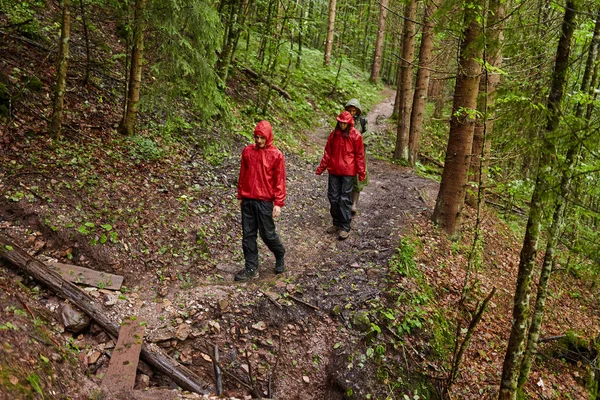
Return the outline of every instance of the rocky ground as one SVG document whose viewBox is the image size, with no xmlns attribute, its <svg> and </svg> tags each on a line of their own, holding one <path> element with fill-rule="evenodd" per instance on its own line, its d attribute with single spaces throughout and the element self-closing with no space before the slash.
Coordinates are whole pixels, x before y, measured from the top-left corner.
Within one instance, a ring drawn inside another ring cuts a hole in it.
<svg viewBox="0 0 600 400">
<path fill-rule="evenodd" d="M 32 189 L 41 179 L 57 191 L 66 190 L 58 176 L 47 176 L 48 165 L 36 164 L 23 173 L 5 175 L 0 231 L 42 260 L 55 259 L 125 276 L 123 291 L 84 288 L 115 322 L 133 314 L 147 322 L 146 341 L 157 345 L 201 377 L 208 394 L 215 391 L 210 353 L 215 345 L 220 349 L 225 395 L 234 398 L 267 397 L 282 399 L 402 398 L 433 395 L 436 384 L 444 374 L 446 362 L 432 348 L 437 339 L 424 326 L 437 308 L 451 323 L 461 287 L 470 231 L 467 227 L 464 242 L 452 245 L 429 222 L 439 183 L 416 175 L 413 170 L 369 156 L 370 183 L 362 194 L 350 237 L 343 242 L 324 232 L 330 223 L 326 193 L 327 177 L 313 175 L 330 127 L 306 133 L 306 152 L 301 156 L 286 153 L 289 198 L 277 225 L 287 249 L 287 272 L 281 275 L 272 274 L 273 259 L 264 245 L 260 247 L 260 278 L 247 283 L 233 283 L 233 276 L 242 266 L 240 218 L 235 199 L 238 158 L 226 158 L 212 169 L 198 164 L 193 152 L 181 166 L 164 165 L 147 171 L 144 166 L 130 174 L 105 167 L 115 179 L 107 193 L 100 184 L 96 193 L 81 194 L 81 205 L 60 205 L 48 201 L 42 190 Z M 4 344 L 0 398 L 37 398 L 37 386 L 46 398 L 101 398 L 98 388 L 115 342 L 95 324 L 76 335 L 64 330 L 57 313 L 64 301 L 5 263 L 0 269 L 0 338 Z M 498 295 L 493 300 L 490 315 L 484 318 L 482 336 L 476 336 L 454 391 L 459 398 L 492 398 L 496 391 L 510 317 L 510 303 L 520 240 L 504 228 L 498 230 L 498 221 L 491 212 L 484 220 L 488 265 L 476 274 L 482 296 L 494 285 L 502 285 Z M 105 239 L 104 247 L 90 242 L 90 236 L 77 229 L 81 219 L 66 233 L 48 226 L 58 226 L 59 214 L 74 215 L 80 206 L 123 213 L 111 222 L 111 232 L 118 232 L 114 242 Z M 593 336 L 598 325 L 593 289 L 584 285 L 578 298 L 585 299 L 586 312 L 568 296 L 552 299 L 553 314 L 572 315 L 583 314 L 590 323 L 556 320 L 546 333 L 561 333 L 574 326 Z M 544 381 L 544 388 L 534 381 L 529 389 L 549 398 L 568 392 L 572 398 L 586 398 L 579 382 L 585 371 L 569 365 L 566 373 L 554 373 L 551 362 L 534 371 L 534 378 Z M 390 264 L 404 235 L 422 240 L 416 260 L 433 295 L 419 297 L 421 288 L 408 276 L 391 275 Z M 418 308 L 426 314 L 414 320 L 404 338 L 374 318 L 373 304 L 388 305 L 405 293 L 414 293 L 399 317 L 403 318 Z M 371 135 L 388 135 L 392 96 L 368 112 Z M 142 363 L 138 375 L 137 388 L 175 387 L 171 382 Z M 25 199 L 6 200 L 8 186 L 24 187 Z M 191 183 L 173 176 L 172 172 L 189 172 Z M 473 216 L 469 210 L 465 226 L 472 226 Z M 374 323 L 381 330 L 375 340 Z M 179 393 L 174 396 L 192 397 L 196 395 Z M 73 186 L 80 177 L 70 176 Z"/>
</svg>

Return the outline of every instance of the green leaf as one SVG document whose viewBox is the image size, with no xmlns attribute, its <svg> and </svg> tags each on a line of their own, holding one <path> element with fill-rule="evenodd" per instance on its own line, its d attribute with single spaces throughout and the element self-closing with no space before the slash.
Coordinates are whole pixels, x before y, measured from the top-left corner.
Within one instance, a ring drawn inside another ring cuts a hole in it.
<svg viewBox="0 0 600 400">
<path fill-rule="evenodd" d="M 341 344 L 342 343 L 339 342 L 335 343 L 333 347 L 334 349 L 338 349 L 341 345 Z"/>
<path fill-rule="evenodd" d="M 5 249 L 9 251 L 12 251 L 13 249 L 13 247 L 9 245 L 5 245 Z"/>
<path fill-rule="evenodd" d="M 49 363 L 49 359 L 43 355 L 40 354 L 40 359 L 45 363 Z"/>
<path fill-rule="evenodd" d="M 111 226 L 113 225 L 107 224 L 102 224 L 101 227 L 107 231 L 111 231 L 113 227 Z"/>
</svg>

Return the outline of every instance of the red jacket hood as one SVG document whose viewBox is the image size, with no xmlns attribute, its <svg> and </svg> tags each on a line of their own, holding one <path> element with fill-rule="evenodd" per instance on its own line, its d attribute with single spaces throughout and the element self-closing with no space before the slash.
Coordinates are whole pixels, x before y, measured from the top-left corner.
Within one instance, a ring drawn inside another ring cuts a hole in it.
<svg viewBox="0 0 600 400">
<path fill-rule="evenodd" d="M 260 136 L 266 138 L 266 146 L 271 146 L 273 143 L 273 133 L 271 124 L 267 121 L 263 120 L 258 123 L 255 128 L 254 133 L 255 135 Z"/>
<path fill-rule="evenodd" d="M 343 111 L 342 113 L 338 115 L 337 120 L 338 122 L 345 123 L 349 124 L 351 127 L 354 127 L 354 119 L 351 114 L 347 111 Z"/>
</svg>

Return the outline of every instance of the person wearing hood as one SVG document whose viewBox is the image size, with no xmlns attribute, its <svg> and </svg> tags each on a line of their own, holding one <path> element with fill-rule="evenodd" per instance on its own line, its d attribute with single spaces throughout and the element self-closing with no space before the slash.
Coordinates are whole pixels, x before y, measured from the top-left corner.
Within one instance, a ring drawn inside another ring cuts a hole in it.
<svg viewBox="0 0 600 400">
<path fill-rule="evenodd" d="M 362 115 L 361 105 L 358 99 L 353 98 L 348 101 L 345 106 L 345 110 L 349 112 L 353 116 L 355 128 L 363 135 L 367 132 L 367 121 L 366 117 Z M 360 193 L 368 183 L 368 170 L 366 166 L 366 155 L 365 158 L 365 172 L 366 176 L 364 181 L 361 182 L 357 177 L 355 180 L 351 196 L 352 202 L 351 211 L 354 215 L 357 211 L 357 207 L 360 195 Z"/>
<path fill-rule="evenodd" d="M 340 241 L 346 239 L 349 235 L 351 219 L 351 209 L 352 203 L 351 198 L 352 188 L 357 175 L 360 182 L 365 179 L 365 167 L 364 146 L 361 135 L 354 127 L 354 119 L 348 111 L 344 111 L 337 118 L 336 128 L 329 135 L 322 159 L 316 171 L 316 175 L 321 175 L 326 169 L 328 173 L 328 199 L 330 203 L 330 213 L 333 220 L 333 225 L 327 229 L 327 233 L 338 233 Z"/>
<path fill-rule="evenodd" d="M 286 196 L 286 176 L 283 153 L 273 145 L 273 132 L 269 121 L 260 121 L 256 126 L 254 132 L 254 144 L 246 146 L 242 151 L 239 177 L 237 198 L 241 209 L 243 237 L 242 244 L 245 262 L 245 268 L 235 275 L 235 281 L 245 281 L 258 276 L 258 258 L 257 233 L 275 257 L 275 264 L 274 273 L 279 274 L 285 271 L 284 259 L 285 247 L 276 231 L 274 219 L 280 215 Z"/>
</svg>

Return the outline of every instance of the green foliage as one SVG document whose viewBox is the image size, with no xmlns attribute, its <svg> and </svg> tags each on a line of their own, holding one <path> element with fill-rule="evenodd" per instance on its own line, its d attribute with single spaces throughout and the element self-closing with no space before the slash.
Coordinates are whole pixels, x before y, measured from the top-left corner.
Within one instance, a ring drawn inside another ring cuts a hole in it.
<svg viewBox="0 0 600 400">
<path fill-rule="evenodd" d="M 380 311 L 387 321 L 389 326 L 400 335 L 410 334 L 417 330 L 424 330 L 423 334 L 432 336 L 429 342 L 436 355 L 442 359 L 448 355 L 452 345 L 452 331 L 449 323 L 446 319 L 443 310 L 435 307 L 433 290 L 429 285 L 426 278 L 420 270 L 415 260 L 417 242 L 413 242 L 406 238 L 402 238 L 396 253 L 389 262 L 390 276 L 390 282 L 398 282 L 398 276 L 410 278 L 415 282 L 417 289 L 409 291 L 392 286 L 390 292 L 395 298 L 395 307 Z"/>
<path fill-rule="evenodd" d="M 133 160 L 137 163 L 148 163 L 162 159 L 166 154 L 165 149 L 161 147 L 158 143 L 151 138 L 138 135 L 133 135 L 131 138 L 131 144 L 130 153 Z"/>
<path fill-rule="evenodd" d="M 42 388 L 41 388 L 38 375 L 32 372 L 26 378 L 26 379 L 37 393 L 41 395 L 42 399 L 44 399 Z"/>
<path fill-rule="evenodd" d="M 40 0 L 28 0 L 24 1 L 4 0 L 0 0 L 0 12 L 7 15 L 9 23 L 12 25 L 18 26 L 19 31 L 30 38 L 34 38 L 38 36 L 40 32 L 40 24 L 36 14 L 39 10 L 45 6 L 44 1 Z"/>
<path fill-rule="evenodd" d="M 151 2 L 147 13 L 148 23 L 152 27 L 153 35 L 151 39 L 156 57 L 155 62 L 149 66 L 156 80 L 150 87 L 150 96 L 142 99 L 149 108 L 170 115 L 177 112 L 186 105 L 191 106 L 191 111 L 202 121 L 207 121 L 216 114 L 226 115 L 226 104 L 216 85 L 218 79 L 214 70 L 217 47 L 221 39 L 221 29 L 217 12 L 210 2 L 203 0 L 191 2 L 180 0 L 163 0 Z"/>
</svg>

